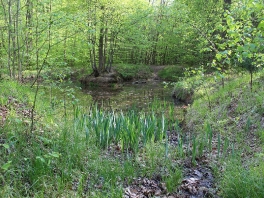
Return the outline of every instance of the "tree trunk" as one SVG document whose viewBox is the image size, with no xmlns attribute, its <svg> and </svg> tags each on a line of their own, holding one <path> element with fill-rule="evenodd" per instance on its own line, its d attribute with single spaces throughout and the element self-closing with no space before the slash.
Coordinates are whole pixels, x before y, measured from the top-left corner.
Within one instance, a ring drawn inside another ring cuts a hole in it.
<svg viewBox="0 0 264 198">
<path fill-rule="evenodd" d="M 107 36 L 108 32 L 108 30 L 109 29 L 105 28 L 104 35 L 104 44 L 103 48 L 104 46 L 103 51 L 103 59 L 104 67 L 103 65 L 104 70 L 107 70 L 106 65 L 107 53 L 107 49 L 108 45 L 107 47 L 108 38 L 108 34 Z M 107 23 L 106 21 L 106 25 L 107 27 Z"/>
<path fill-rule="evenodd" d="M 159 35 L 159 34 L 158 32 L 155 36 L 154 34 L 154 39 L 153 37 L 154 43 L 153 48 L 151 54 L 151 60 L 149 60 L 149 63 L 153 65 L 155 65 L 157 61 L 156 62 L 157 50 L 157 45 L 159 38 L 158 39 Z M 159 23 L 159 21 L 156 22 Z"/>
<path fill-rule="evenodd" d="M 100 29 L 99 44 L 98 48 L 99 62 L 99 72 L 102 72 L 104 67 L 104 28 L 102 28 Z"/>
<path fill-rule="evenodd" d="M 165 65 L 166 64 L 166 60 L 167 50 L 168 46 L 166 46 L 162 57 L 162 65 Z"/>
<path fill-rule="evenodd" d="M 31 58 L 30 56 L 32 49 L 33 45 L 32 32 L 32 27 L 33 21 L 32 23 L 33 9 L 33 2 L 31 0 L 27 0 L 26 5 L 26 41 L 25 39 L 26 47 L 26 57 L 25 64 L 26 62 L 26 67 L 29 67 L 30 65 Z"/>
<path fill-rule="evenodd" d="M 65 37 L 63 46 L 64 50 L 63 48 L 63 55 L 64 61 L 66 64 L 67 60 L 67 56 L 66 58 L 67 54 L 67 42 L 68 34 L 68 30 L 66 27 Z"/>
<path fill-rule="evenodd" d="M 12 66 L 13 78 L 15 78 L 16 72 L 16 67 L 15 63 L 16 57 L 16 48 L 17 48 L 16 44 L 16 40 L 15 36 L 16 28 L 15 20 L 12 20 L 11 18 L 13 25 L 13 31 L 11 32 L 12 36 L 11 35 L 12 41 L 12 53 L 13 51 L 12 58 Z"/>
<path fill-rule="evenodd" d="M 17 0 L 17 6 L 16 21 L 16 35 L 17 51 L 17 56 L 18 72 L 18 80 L 20 81 L 22 78 L 22 60 L 20 54 L 20 48 L 19 33 L 19 29 L 20 25 L 19 27 L 20 22 L 19 24 L 20 10 L 20 0 Z"/>
<path fill-rule="evenodd" d="M 11 8 L 11 0 L 9 0 L 8 3 L 8 63 L 9 73 L 11 78 L 13 77 L 13 73 L 11 63 L 12 55 L 11 57 L 11 53 L 12 47 L 11 49 L 12 35 L 12 23 Z"/>
</svg>

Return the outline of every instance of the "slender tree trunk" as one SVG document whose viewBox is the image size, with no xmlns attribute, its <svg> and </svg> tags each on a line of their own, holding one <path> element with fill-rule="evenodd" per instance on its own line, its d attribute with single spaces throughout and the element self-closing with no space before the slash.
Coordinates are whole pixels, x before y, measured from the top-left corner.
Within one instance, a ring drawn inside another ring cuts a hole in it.
<svg viewBox="0 0 264 198">
<path fill-rule="evenodd" d="M 224 15 L 225 12 L 230 10 L 231 2 L 231 0 L 224 0 L 224 4 L 223 7 L 224 11 L 222 15 L 222 20 L 223 18 L 222 22 L 223 26 L 226 26 L 227 23 L 225 18 Z M 227 33 L 228 32 L 224 31 L 221 36 L 223 40 L 224 43 L 227 38 Z M 221 67 L 222 73 L 224 73 L 224 71 L 226 68 L 225 69 L 225 64 L 223 63 L 222 62 Z M 223 77 L 222 78 L 222 85 L 223 89 L 225 85 L 225 81 Z"/>
<path fill-rule="evenodd" d="M 168 46 L 166 46 L 164 50 L 162 61 L 162 64 L 165 65 L 166 63 L 166 58 Z"/>
<path fill-rule="evenodd" d="M 104 67 L 104 48 L 103 50 L 104 46 L 104 29 L 102 26 L 100 29 L 99 42 L 98 51 L 99 55 L 98 53 L 99 57 L 99 72 L 102 72 Z"/>
<path fill-rule="evenodd" d="M 11 77 L 12 71 L 11 73 L 10 58 L 10 49 L 11 51 L 10 47 L 10 43 L 9 41 L 11 40 L 10 36 L 10 32 L 9 17 L 9 13 L 6 9 L 6 6 L 3 1 L 4 0 L 1 0 L 1 3 L 3 11 L 5 23 L 6 26 L 8 31 L 8 45 L 7 49 L 5 46 L 5 42 L 4 35 L 5 30 L 3 27 L 3 31 L 1 31 L 2 38 L 1 36 L 1 38 L 2 42 L 1 47 L 5 48 L 5 49 L 8 54 L 8 63 L 7 65 L 10 77 Z M 7 8 L 9 11 L 9 3 L 7 6 L 8 8 Z M 0 55 L 1 57 L 1 53 Z"/>
<path fill-rule="evenodd" d="M 159 39 L 159 35 L 161 34 L 157 33 L 154 37 L 154 40 L 155 42 L 153 47 L 152 56 L 151 64 L 156 65 L 157 61 L 157 46 Z"/>
<path fill-rule="evenodd" d="M 32 0 L 27 0 L 26 5 L 26 42 L 25 40 L 26 46 L 26 57 L 25 64 L 26 62 L 26 67 L 28 67 L 30 66 L 30 62 L 31 60 L 30 55 L 32 50 L 33 42 L 32 35 L 32 31 L 33 9 L 33 4 Z"/>
<path fill-rule="evenodd" d="M 250 74 L 250 87 L 252 93 L 253 81 L 253 71 L 251 69 Z"/>
<path fill-rule="evenodd" d="M 63 57 L 65 62 L 67 62 L 67 56 L 66 58 L 67 54 L 67 42 L 68 34 L 68 30 L 66 27 L 65 37 L 63 47 Z"/>
<path fill-rule="evenodd" d="M 16 49 L 17 51 L 16 40 L 15 36 L 16 30 L 16 24 L 15 20 L 12 20 L 11 18 L 13 25 L 13 29 L 11 35 L 12 33 L 11 39 L 12 37 L 12 52 L 13 50 L 12 59 L 12 66 L 13 78 L 15 78 L 16 72 L 16 63 L 15 65 L 16 61 L 15 63 L 16 57 L 16 51 L 17 53 Z"/>
<path fill-rule="evenodd" d="M 45 56 L 41 64 L 39 64 L 39 52 L 38 45 L 39 39 L 37 35 L 39 27 L 38 20 L 38 14 L 36 10 L 36 30 L 35 28 L 36 34 L 36 48 L 37 50 L 36 55 L 38 72 L 35 80 L 31 86 L 32 87 L 36 81 L 37 85 L 36 90 L 35 92 L 35 95 L 31 111 L 31 122 L 30 131 L 32 135 L 32 133 L 34 129 L 34 113 L 36 105 L 38 90 L 39 92 L 39 86 L 38 79 L 42 70 L 46 63 L 51 47 L 51 33 L 52 17 L 51 13 L 52 9 L 52 5 L 51 1 L 53 0 L 50 0 L 49 3 L 49 15 L 50 13 L 49 19 L 49 23 L 47 32 L 48 36 L 48 48 L 46 52 Z"/>
<path fill-rule="evenodd" d="M 108 54 L 109 53 L 108 57 L 107 70 L 109 73 L 111 70 L 113 61 L 114 53 L 116 45 L 115 41 L 117 36 L 117 33 L 113 32 L 111 33 L 110 42 L 109 50 Z"/>
<path fill-rule="evenodd" d="M 93 70 L 93 75 L 96 77 L 100 76 L 99 75 L 99 73 L 96 62 L 96 25 L 97 21 L 96 19 L 96 15 L 97 9 L 96 11 L 96 6 L 95 4 L 92 10 L 92 4 L 93 6 L 92 0 L 87 0 L 87 11 L 88 9 L 87 16 L 87 24 L 90 30 L 95 30 L 91 32 L 88 32 L 89 53 L 90 59 L 90 64 Z"/>
<path fill-rule="evenodd" d="M 13 73 L 11 63 L 12 56 L 11 54 L 12 46 L 11 48 L 12 36 L 12 20 L 11 5 L 11 0 L 8 0 L 8 65 L 9 73 L 11 78 L 13 77 Z"/>
<path fill-rule="evenodd" d="M 16 21 L 16 35 L 17 51 L 17 56 L 18 72 L 18 80 L 20 81 L 22 78 L 22 62 L 20 54 L 20 48 L 19 33 L 19 29 L 21 25 L 19 25 L 20 23 L 20 0 L 17 0 L 17 6 Z"/>
<path fill-rule="evenodd" d="M 107 52 L 108 44 L 107 46 L 108 38 L 108 28 L 105 28 L 104 35 L 104 42 L 103 55 L 103 59 L 104 67 L 103 65 L 104 70 L 105 70 L 109 71 L 107 70 L 108 68 L 106 66 Z M 107 27 L 107 23 L 106 21 L 106 25 Z"/>
</svg>

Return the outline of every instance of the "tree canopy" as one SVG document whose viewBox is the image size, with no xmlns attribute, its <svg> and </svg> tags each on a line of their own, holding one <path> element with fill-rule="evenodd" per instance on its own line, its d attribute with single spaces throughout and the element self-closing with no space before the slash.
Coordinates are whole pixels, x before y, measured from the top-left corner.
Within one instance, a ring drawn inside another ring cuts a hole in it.
<svg viewBox="0 0 264 198">
<path fill-rule="evenodd" d="M 38 69 L 42 67 L 63 67 L 67 66 L 92 68 L 94 75 L 98 76 L 104 72 L 109 72 L 114 64 L 123 63 L 158 65 L 179 64 L 197 67 L 202 65 L 206 67 L 213 67 L 223 72 L 225 69 L 242 65 L 243 59 L 250 59 L 255 68 L 260 67 L 263 60 L 263 46 L 264 18 L 263 0 L 235 0 L 231 1 L 201 0 L 147 0 L 126 0 L 122 1 L 112 0 L 87 0 L 83 1 L 49 0 L 42 1 L 36 0 L 1 0 L 0 17 L 0 68 L 14 78 L 21 78 L 23 70 L 32 69 Z"/>
</svg>

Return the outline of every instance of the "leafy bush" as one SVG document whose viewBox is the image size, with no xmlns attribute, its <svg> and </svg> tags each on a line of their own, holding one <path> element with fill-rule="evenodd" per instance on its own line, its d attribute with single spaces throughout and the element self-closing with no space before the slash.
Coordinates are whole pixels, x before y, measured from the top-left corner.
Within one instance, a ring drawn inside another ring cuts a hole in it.
<svg viewBox="0 0 264 198">
<path fill-rule="evenodd" d="M 200 85 L 206 84 L 203 82 L 208 81 L 210 81 L 209 77 L 206 77 L 202 75 L 196 75 L 191 77 L 185 78 L 180 78 L 180 81 L 173 83 L 174 87 L 173 92 L 173 97 L 181 101 L 184 101 L 189 103 L 192 102 L 193 98 L 194 93 L 196 98 L 202 97 L 201 96 L 205 93 L 201 93 L 198 89 L 202 86 Z"/>
<path fill-rule="evenodd" d="M 149 66 L 145 65 L 141 65 L 123 64 L 117 64 L 119 65 L 115 66 L 116 71 L 119 73 L 124 80 L 129 80 L 143 78 L 148 78 L 150 76 L 151 72 Z"/>
<path fill-rule="evenodd" d="M 180 77 L 183 77 L 184 75 L 183 66 L 175 65 L 171 65 L 173 66 L 168 66 L 159 71 L 158 75 L 161 79 L 165 80 L 174 81 L 178 81 Z"/>
<path fill-rule="evenodd" d="M 181 101 L 191 100 L 191 98 L 194 92 L 194 90 L 193 86 L 185 81 L 181 81 L 176 83 L 175 84 L 174 86 L 173 97 Z"/>
</svg>

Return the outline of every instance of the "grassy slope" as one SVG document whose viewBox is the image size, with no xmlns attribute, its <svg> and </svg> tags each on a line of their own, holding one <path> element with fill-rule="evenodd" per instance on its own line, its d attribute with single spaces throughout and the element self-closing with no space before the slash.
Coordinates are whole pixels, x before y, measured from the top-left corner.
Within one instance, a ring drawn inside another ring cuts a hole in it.
<svg viewBox="0 0 264 198">
<path fill-rule="evenodd" d="M 222 197 L 264 197 L 264 177 L 263 173 L 264 167 L 264 155 L 263 153 L 264 139 L 264 71 L 256 74 L 254 79 L 253 92 L 250 91 L 249 80 L 249 75 L 233 76 L 230 77 L 224 88 L 218 85 L 221 82 L 212 83 L 199 87 L 194 91 L 197 97 L 192 105 L 188 110 L 186 117 L 187 130 L 197 134 L 202 138 L 206 132 L 206 126 L 210 125 L 213 133 L 213 138 L 212 142 L 219 142 L 219 136 L 221 139 L 220 146 L 228 144 L 227 152 L 232 153 L 229 157 L 225 157 L 217 162 L 212 159 L 212 166 L 218 167 L 216 171 L 224 173 L 219 175 L 220 192 Z M 208 96 L 204 93 L 208 92 Z M 215 145 L 216 149 L 218 145 Z"/>
</svg>

